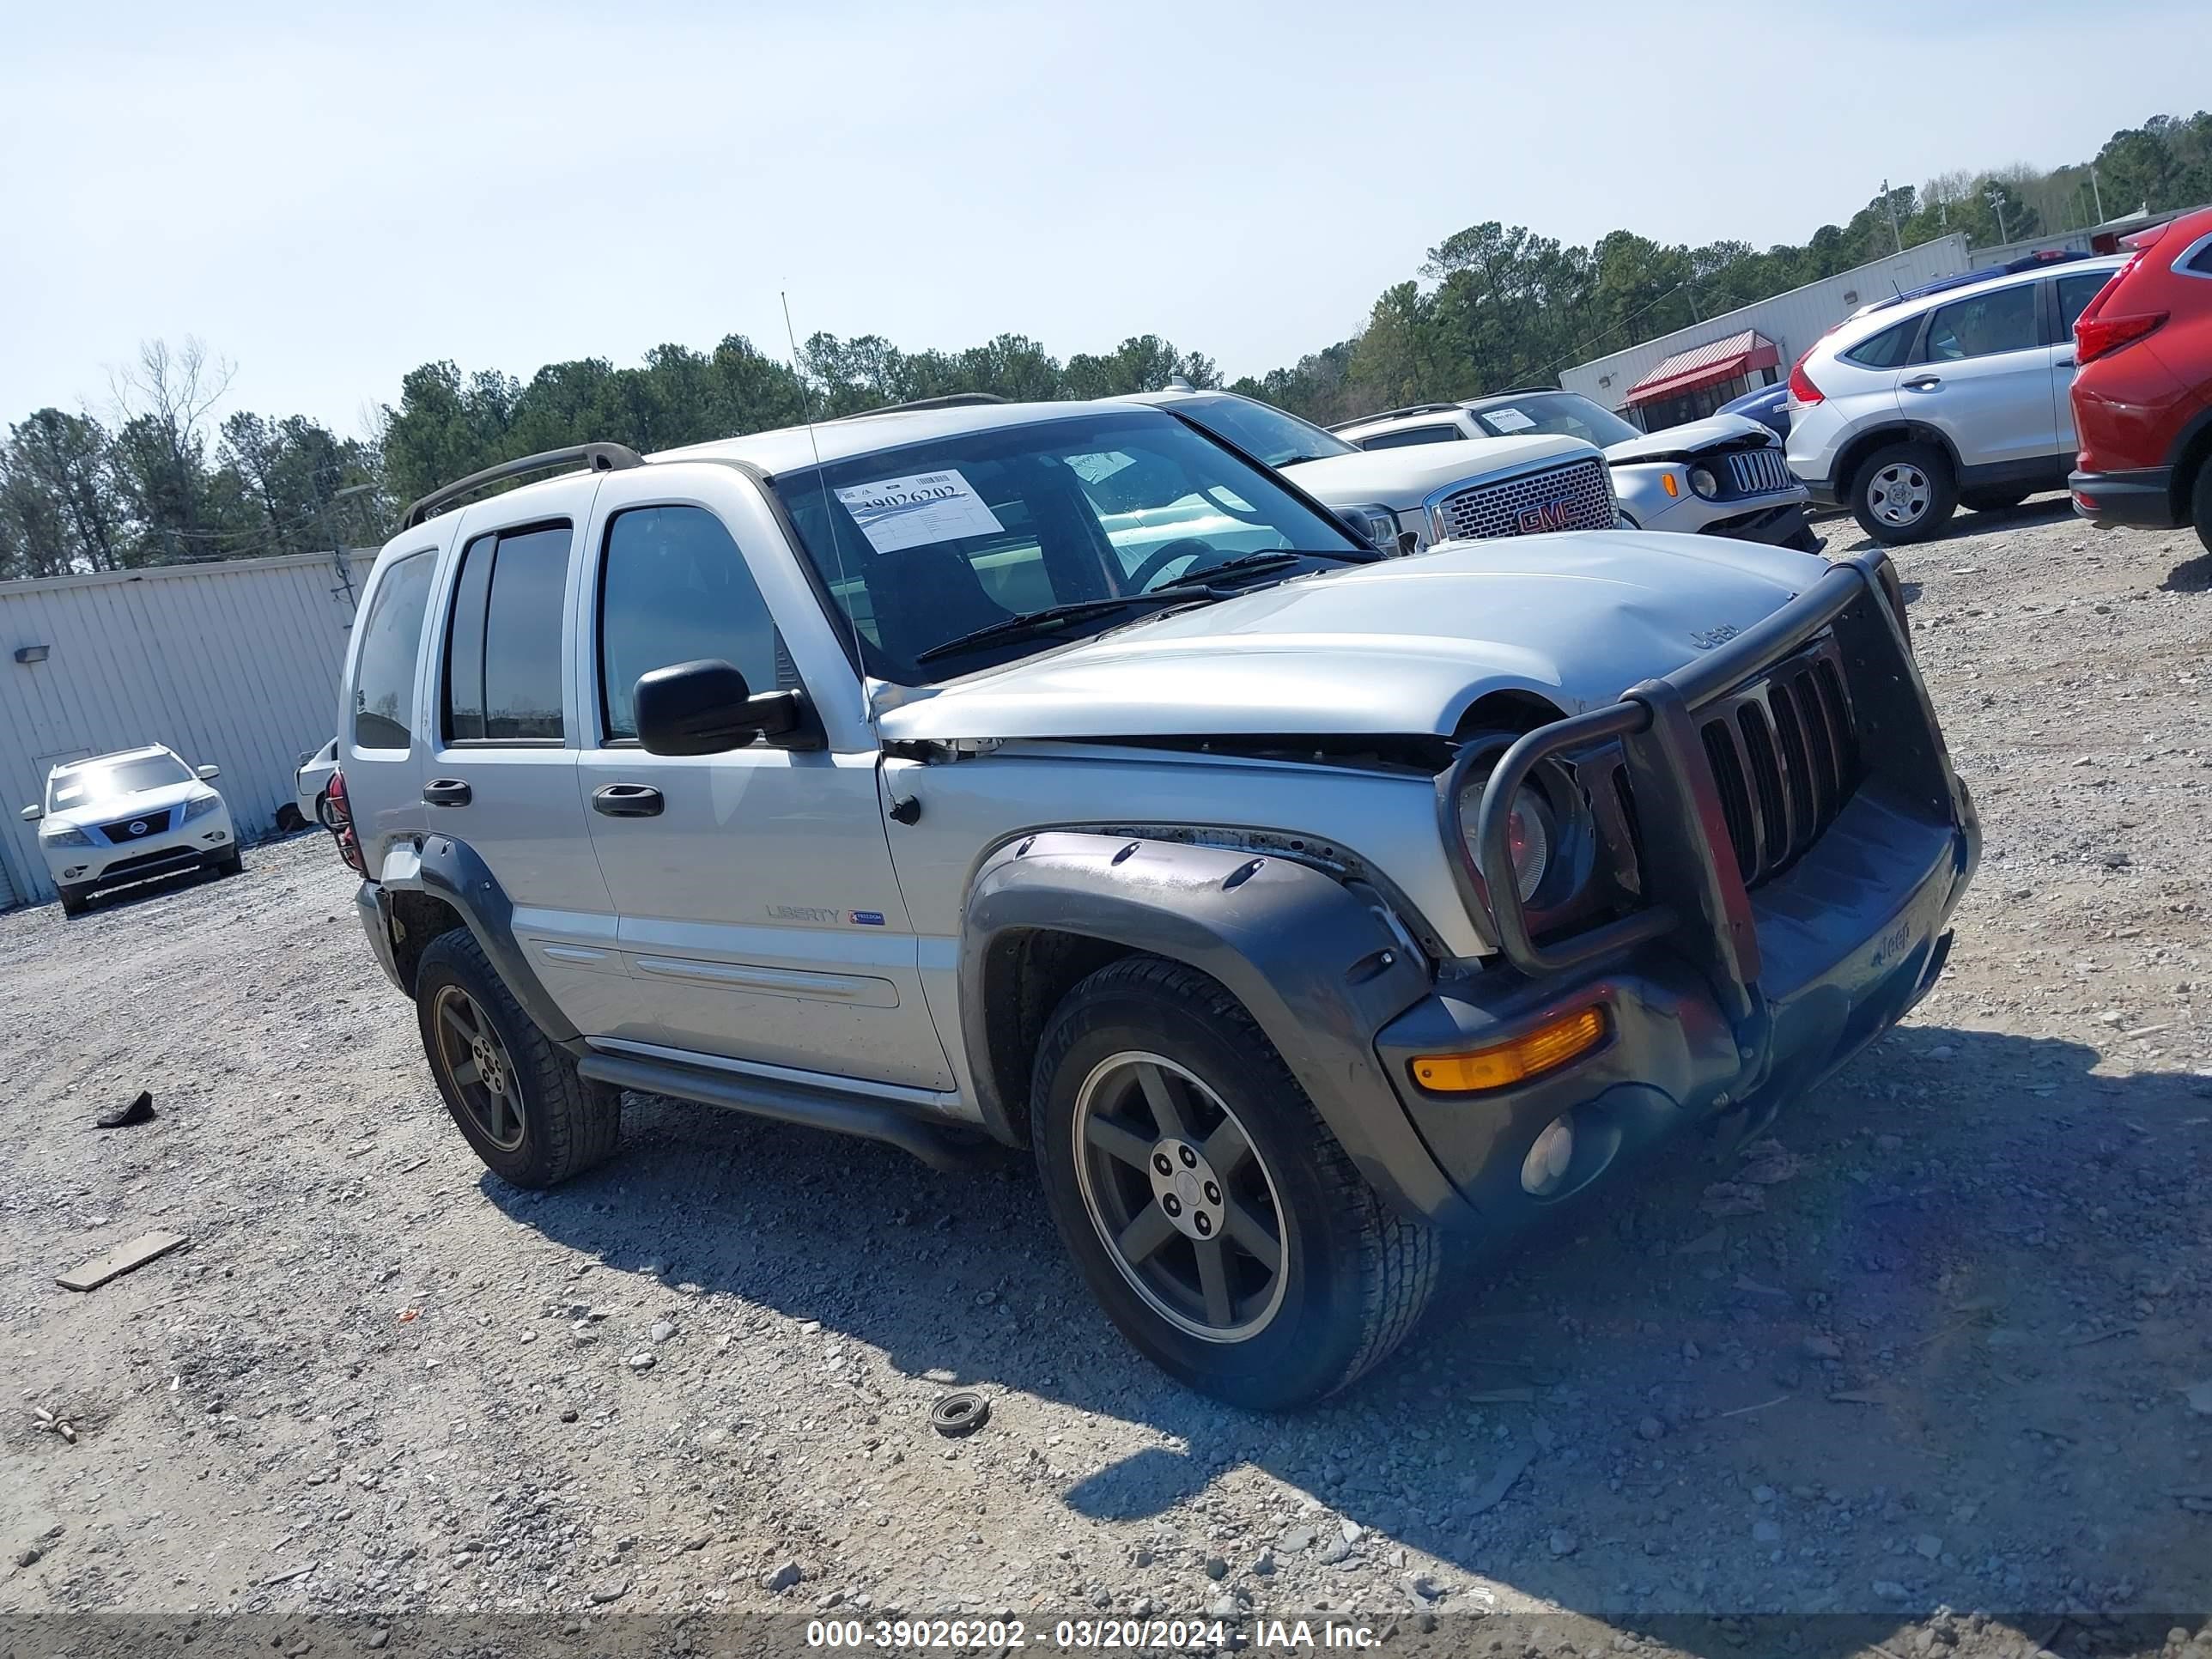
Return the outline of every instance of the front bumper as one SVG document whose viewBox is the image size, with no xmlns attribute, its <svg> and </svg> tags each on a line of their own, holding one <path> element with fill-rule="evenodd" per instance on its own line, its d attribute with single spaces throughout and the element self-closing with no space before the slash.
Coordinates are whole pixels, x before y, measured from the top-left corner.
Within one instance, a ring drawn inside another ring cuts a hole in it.
<svg viewBox="0 0 2212 1659">
<path fill-rule="evenodd" d="M 1800 546 L 1811 533 L 1805 501 L 1796 497 L 1717 518 L 1699 526 L 1696 533 L 1781 546 Z M 1732 504 L 1715 503 L 1725 507 Z"/>
<path fill-rule="evenodd" d="M 161 833 L 113 845 L 41 847 L 52 880 L 58 886 L 85 892 L 155 879 L 223 862 L 237 851 L 228 812 L 219 811 Z"/>
<path fill-rule="evenodd" d="M 2187 521 L 2174 513 L 2171 467 L 2157 467 L 2106 472 L 2075 471 L 2069 474 L 2068 484 L 2075 514 L 2101 526 L 2118 526 L 2170 529 Z"/>
<path fill-rule="evenodd" d="M 1884 588 L 1880 554 L 1839 561 L 1815 586 L 1749 631 L 1661 680 L 1644 682 L 1618 702 L 1528 733 L 1493 765 L 1478 820 L 1479 859 L 1464 871 L 1467 899 L 1489 919 L 1504 960 L 1475 975 L 1443 981 L 1376 1032 L 1376 1060 L 1436 1164 L 1487 1233 L 1511 1232 L 1689 1124 L 1732 1111 L 1753 1127 L 1896 1024 L 1939 975 L 1950 944 L 1947 923 L 1978 862 L 1981 831 L 1969 795 L 1953 771 L 1924 690 Z M 1844 666 L 1861 757 L 1857 787 L 1819 838 L 1776 878 L 1754 890 L 1740 875 L 1704 738 L 1706 720 L 1726 714 L 1732 693 L 1826 632 Z M 1625 753 L 1641 829 L 1644 906 L 1576 938 L 1534 939 L 1510 880 L 1509 803 L 1532 769 L 1547 757 L 1617 739 Z M 1413 1058 L 1487 1047 L 1590 1005 L 1603 1008 L 1607 1038 L 1590 1054 L 1529 1083 L 1480 1095 L 1431 1093 L 1413 1081 Z M 1520 1170 L 1538 1134 L 1563 1115 L 1574 1129 L 1574 1158 L 1540 1199 L 1523 1190 Z"/>
</svg>

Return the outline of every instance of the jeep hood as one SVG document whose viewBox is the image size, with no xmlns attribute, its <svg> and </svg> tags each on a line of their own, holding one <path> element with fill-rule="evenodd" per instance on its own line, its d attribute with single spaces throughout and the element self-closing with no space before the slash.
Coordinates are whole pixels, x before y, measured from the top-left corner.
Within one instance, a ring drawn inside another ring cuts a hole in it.
<svg viewBox="0 0 2212 1659">
<path fill-rule="evenodd" d="M 1571 436 L 1549 434 L 1440 442 L 1321 458 L 1287 465 L 1280 470 L 1309 494 L 1333 508 L 1377 505 L 1400 511 L 1415 509 L 1433 492 L 1458 483 L 1513 476 L 1547 464 L 1591 453 L 1593 447 Z"/>
<path fill-rule="evenodd" d="M 1674 670 L 1705 647 L 1748 628 L 1816 580 L 1826 566 L 1820 557 L 1720 538 L 1607 530 L 1452 544 L 1440 550 L 1304 577 L 1231 599 L 1149 619 L 934 689 L 886 689 L 877 702 L 878 734 L 886 741 L 1267 734 L 1449 734 L 1475 700 L 1501 690 L 1534 693 L 1570 714 L 1612 702 L 1632 684 Z"/>
<path fill-rule="evenodd" d="M 1685 459 L 1702 453 L 1761 447 L 1776 441 L 1775 433 L 1765 425 L 1740 416 L 1718 414 L 1701 420 L 1683 423 L 1607 447 L 1604 453 L 1608 462 L 1614 465 Z"/>
</svg>

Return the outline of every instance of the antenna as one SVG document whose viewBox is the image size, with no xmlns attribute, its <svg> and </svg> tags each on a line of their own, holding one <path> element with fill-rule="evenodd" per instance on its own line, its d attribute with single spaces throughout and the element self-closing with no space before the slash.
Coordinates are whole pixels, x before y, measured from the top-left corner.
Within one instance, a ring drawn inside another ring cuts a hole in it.
<svg viewBox="0 0 2212 1659">
<path fill-rule="evenodd" d="M 839 584 L 848 589 L 846 600 L 842 605 L 852 629 L 854 660 L 860 679 L 863 716 L 872 731 L 875 722 L 873 700 L 868 688 L 862 637 L 850 605 L 850 582 L 843 557 L 836 515 L 823 464 L 811 406 L 812 397 L 802 368 L 786 290 L 779 290 L 794 374 L 807 403 L 806 428 L 822 495 L 823 513 Z"/>
</svg>

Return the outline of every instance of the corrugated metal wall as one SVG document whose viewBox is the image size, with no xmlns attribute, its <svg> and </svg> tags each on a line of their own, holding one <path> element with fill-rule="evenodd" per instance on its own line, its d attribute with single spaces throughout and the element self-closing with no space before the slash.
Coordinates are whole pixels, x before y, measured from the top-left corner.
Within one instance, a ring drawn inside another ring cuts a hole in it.
<svg viewBox="0 0 2212 1659">
<path fill-rule="evenodd" d="M 1826 331 L 1860 306 L 1969 269 L 1966 240 L 1961 234 L 1954 234 L 1866 264 L 1564 371 L 1559 378 L 1564 389 L 1584 394 L 1608 409 L 1621 409 L 1629 389 L 1667 357 L 1753 328 L 1778 347 L 1784 367 L 1778 377 Z"/>
<path fill-rule="evenodd" d="M 0 584 L 0 903 L 53 897 L 32 825 L 16 816 L 21 806 L 42 798 L 46 772 L 56 761 L 155 742 L 167 743 L 192 765 L 213 763 L 242 837 L 249 841 L 272 830 L 277 808 L 291 799 L 298 756 L 326 742 L 337 728 L 339 678 L 354 605 L 375 554 L 368 550 L 348 555 L 349 575 L 331 555 L 300 556 Z M 45 661 L 17 663 L 15 651 L 36 644 L 48 647 Z"/>
</svg>

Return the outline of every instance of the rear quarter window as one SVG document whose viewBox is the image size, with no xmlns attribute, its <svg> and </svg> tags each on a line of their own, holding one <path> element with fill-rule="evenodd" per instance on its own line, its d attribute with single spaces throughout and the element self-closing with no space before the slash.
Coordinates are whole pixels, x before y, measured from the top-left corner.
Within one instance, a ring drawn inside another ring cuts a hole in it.
<svg viewBox="0 0 2212 1659">
<path fill-rule="evenodd" d="M 404 750 L 411 746 L 416 665 L 434 564 L 433 555 L 428 550 L 403 556 L 388 568 L 370 603 L 356 663 L 352 710 L 352 742 L 362 749 Z"/>
<path fill-rule="evenodd" d="M 1897 368 L 1905 365 L 1917 325 L 1917 318 L 1895 325 L 1875 334 L 1855 346 L 1838 354 L 1843 360 L 1862 367 L 1878 369 Z"/>
</svg>

